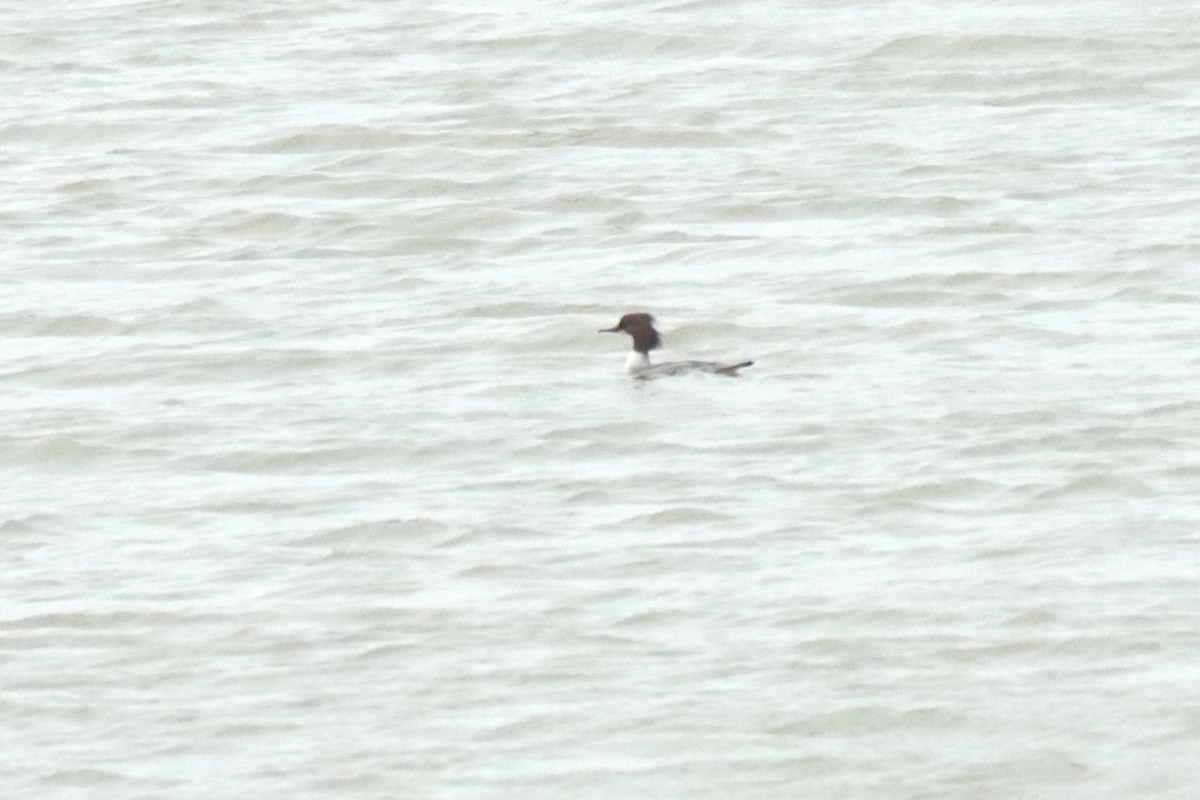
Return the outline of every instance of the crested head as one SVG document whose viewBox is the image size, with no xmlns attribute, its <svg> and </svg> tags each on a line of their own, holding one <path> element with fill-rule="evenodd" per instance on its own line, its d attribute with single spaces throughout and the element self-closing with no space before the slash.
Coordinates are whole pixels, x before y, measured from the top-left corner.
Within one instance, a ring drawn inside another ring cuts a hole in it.
<svg viewBox="0 0 1200 800">
<path fill-rule="evenodd" d="M 650 314 L 642 312 L 636 312 L 623 315 L 616 326 L 602 332 L 624 332 L 632 336 L 633 342 L 633 350 L 644 354 L 661 346 L 661 337 L 653 325 L 654 319 Z"/>
</svg>

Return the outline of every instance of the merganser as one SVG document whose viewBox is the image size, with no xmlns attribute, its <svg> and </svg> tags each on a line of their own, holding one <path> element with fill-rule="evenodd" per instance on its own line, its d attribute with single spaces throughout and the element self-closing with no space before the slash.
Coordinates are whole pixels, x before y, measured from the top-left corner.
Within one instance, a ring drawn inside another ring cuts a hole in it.
<svg viewBox="0 0 1200 800">
<path fill-rule="evenodd" d="M 660 347 L 662 340 L 660 335 L 653 325 L 655 319 L 648 313 L 637 312 L 625 314 L 614 327 L 602 330 L 598 332 L 627 333 L 633 338 L 633 351 L 626 361 L 626 372 L 635 378 L 646 379 L 696 372 L 705 372 L 737 377 L 739 369 L 753 365 L 753 360 L 732 364 L 719 362 L 691 361 L 670 362 L 652 365 L 649 359 L 649 351 Z"/>
</svg>

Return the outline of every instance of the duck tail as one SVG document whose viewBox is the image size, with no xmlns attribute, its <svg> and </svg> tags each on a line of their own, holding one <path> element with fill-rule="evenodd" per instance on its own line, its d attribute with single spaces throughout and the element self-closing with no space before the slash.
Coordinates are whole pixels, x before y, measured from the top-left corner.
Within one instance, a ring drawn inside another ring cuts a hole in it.
<svg viewBox="0 0 1200 800">
<path fill-rule="evenodd" d="M 754 361 L 747 361 L 736 364 L 722 367 L 716 370 L 716 373 L 736 377 L 738 376 L 738 371 L 743 368 L 754 365 Z"/>
</svg>

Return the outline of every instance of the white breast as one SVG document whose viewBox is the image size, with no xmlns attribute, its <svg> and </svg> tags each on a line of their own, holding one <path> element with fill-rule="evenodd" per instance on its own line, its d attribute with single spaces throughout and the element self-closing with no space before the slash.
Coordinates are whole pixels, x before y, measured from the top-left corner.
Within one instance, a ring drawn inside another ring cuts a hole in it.
<svg viewBox="0 0 1200 800">
<path fill-rule="evenodd" d="M 632 351 L 629 356 L 626 363 L 626 372 L 630 374 L 635 374 L 649 367 L 650 363 L 647 354 L 636 351 Z"/>
</svg>

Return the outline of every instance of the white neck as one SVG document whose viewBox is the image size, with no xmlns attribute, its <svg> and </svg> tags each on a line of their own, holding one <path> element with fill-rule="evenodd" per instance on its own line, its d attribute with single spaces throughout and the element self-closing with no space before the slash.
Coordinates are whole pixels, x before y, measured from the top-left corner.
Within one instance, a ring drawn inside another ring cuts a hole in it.
<svg viewBox="0 0 1200 800">
<path fill-rule="evenodd" d="M 632 351 L 626 362 L 626 372 L 630 374 L 634 374 L 649 367 L 650 362 L 647 354 L 637 351 Z"/>
</svg>

